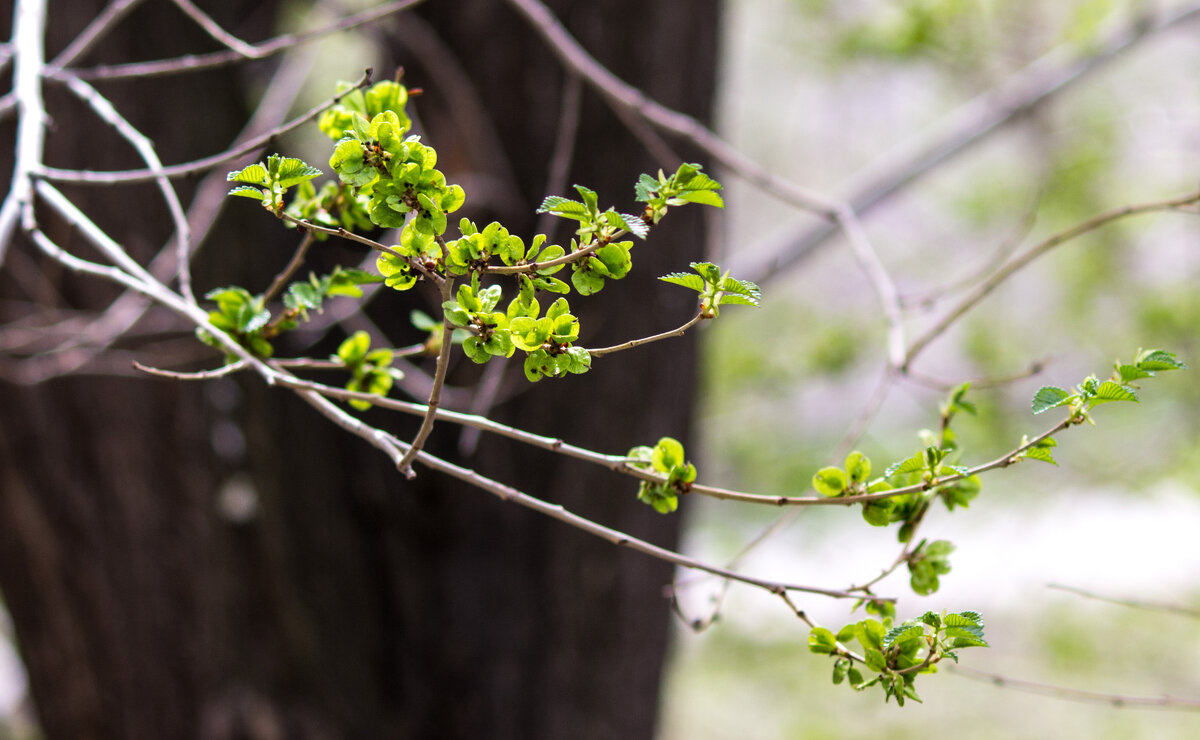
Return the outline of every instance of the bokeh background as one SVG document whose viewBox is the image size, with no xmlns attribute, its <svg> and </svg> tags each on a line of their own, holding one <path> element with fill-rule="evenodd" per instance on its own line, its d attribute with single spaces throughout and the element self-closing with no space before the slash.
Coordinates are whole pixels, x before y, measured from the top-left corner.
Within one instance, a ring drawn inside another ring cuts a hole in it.
<svg viewBox="0 0 1200 740">
<path fill-rule="evenodd" d="M 1194 214 L 1159 214 L 1122 221 L 1063 246 L 1011 279 L 920 357 L 915 375 L 894 387 L 856 445 L 881 467 L 916 450 L 919 430 L 936 423 L 940 384 L 1024 374 L 1036 361 L 1039 374 L 971 393 L 980 414 L 957 420 L 967 462 L 990 459 L 1054 422 L 1029 414 L 1029 399 L 1041 384 L 1068 386 L 1145 346 L 1170 349 L 1197 369 L 1149 380 L 1140 405 L 1112 404 L 1097 411 L 1098 426 L 1071 430 L 1059 437 L 1058 467 L 1031 462 L 985 476 L 983 492 L 967 511 L 933 510 L 921 534 L 957 544 L 952 570 L 933 597 L 912 596 L 902 572 L 882 582 L 878 592 L 899 597 L 901 617 L 942 609 L 983 611 L 993 649 L 965 652 L 966 665 L 1022 679 L 1127 695 L 1200 697 L 1200 619 L 1182 614 L 1127 608 L 1047 587 L 1056 583 L 1109 596 L 1200 608 L 1200 414 L 1200 222 Z M 1197 3 L 1169 0 L 727 0 L 724 9 L 716 128 L 734 146 L 783 177 L 836 197 L 981 95 L 1041 59 L 1089 58 L 1142 18 L 1184 11 Z M 1018 248 L 1110 208 L 1170 198 L 1195 189 L 1200 179 L 1200 33 L 1200 17 L 1148 37 L 907 186 L 863 217 L 868 234 L 907 302 L 911 338 L 974 279 Z M 885 705 L 876 690 L 863 695 L 829 683 L 830 662 L 806 650 L 807 629 L 770 596 L 681 573 L 681 607 L 690 617 L 720 616 L 702 633 L 677 623 L 661 698 L 659 735 L 666 740 L 719 738 L 1012 737 L 1193 738 L 1200 726 L 1196 713 L 1134 709 L 1063 701 L 996 687 L 947 672 L 918 682 L 925 704 Z M 761 275 L 765 299 L 762 309 L 731 308 L 703 331 L 697 462 L 707 483 L 766 493 L 803 493 L 861 416 L 885 364 L 885 324 L 877 300 L 842 239 L 834 237 L 791 266 Z M 717 563 L 731 559 L 770 526 L 773 533 L 741 562 L 748 572 L 835 588 L 869 579 L 899 551 L 894 529 L 868 528 L 854 510 L 806 509 L 779 526 L 779 511 L 687 499 L 685 552 Z M 821 222 L 726 174 L 728 208 L 716 218 L 712 257 L 738 276 L 755 272 Z M 0 738 L 30 737 L 23 671 L 0 613 Z M 333 79 L 352 77 L 371 59 L 360 38 L 348 35 L 323 42 L 307 105 L 325 97 Z M 835 626 L 854 619 L 843 603 L 807 597 L 800 603 L 818 622 Z"/>
<path fill-rule="evenodd" d="M 900 596 L 900 617 L 941 609 L 983 611 L 993 649 L 964 653 L 964 665 L 1025 680 L 1136 696 L 1200 697 L 1200 618 L 1134 609 L 1047 587 L 1054 583 L 1119 598 L 1200 607 L 1198 392 L 1194 370 L 1146 383 L 1140 405 L 1107 406 L 1096 413 L 1098 425 L 1059 435 L 1058 467 L 1031 462 L 985 475 L 983 492 L 967 511 L 932 510 L 921 535 L 954 542 L 953 569 L 934 596 L 914 596 L 902 571 L 882 583 L 879 592 Z M 727 3 L 719 125 L 730 142 L 779 174 L 835 196 L 1030 64 L 1093 56 L 1147 13 L 1187 10 L 1188 2 L 906 0 L 895 2 L 737 0 Z M 1200 182 L 1200 24 L 1192 21 L 1148 37 L 886 200 L 864 218 L 867 233 L 910 307 L 910 338 L 961 295 L 952 290 L 1012 251 L 1111 208 L 1187 194 Z M 831 662 L 806 653 L 806 630 L 772 597 L 732 587 L 681 574 L 689 617 L 722 616 L 699 635 L 679 624 L 663 706 L 663 738 L 785 737 L 808 738 L 1008 737 L 1191 738 L 1200 726 L 1195 712 L 1124 709 L 1021 693 L 944 672 L 919 682 L 925 705 L 885 706 L 875 689 L 864 696 L 830 682 Z M 1200 224 L 1193 213 L 1130 218 L 1068 243 L 1017 274 L 929 349 L 916 363 L 916 373 L 948 382 L 1019 375 L 1041 361 L 1038 375 L 971 394 L 980 414 L 957 420 L 966 461 L 987 461 L 1054 422 L 1029 413 L 1029 400 L 1040 385 L 1068 386 L 1145 346 L 1171 349 L 1195 366 L 1200 335 Z M 725 313 L 703 339 L 705 387 L 700 400 L 705 480 L 746 490 L 798 493 L 830 458 L 874 391 L 885 357 L 884 315 L 843 239 L 833 239 L 790 268 L 768 274 L 763 309 Z M 853 512 L 815 508 L 792 518 L 742 562 L 748 570 L 828 587 L 869 580 L 899 552 L 894 530 L 869 529 Z M 729 206 L 718 251 L 727 263 L 755 269 L 818 222 L 729 177 Z M 919 446 L 916 431 L 936 424 L 942 391 L 908 380 L 896 386 L 856 446 L 876 461 L 901 459 Z M 689 501 L 688 551 L 718 560 L 732 558 L 780 515 L 714 501 Z M 854 619 L 843 604 L 810 597 L 800 605 L 824 624 L 838 626 Z"/>
</svg>

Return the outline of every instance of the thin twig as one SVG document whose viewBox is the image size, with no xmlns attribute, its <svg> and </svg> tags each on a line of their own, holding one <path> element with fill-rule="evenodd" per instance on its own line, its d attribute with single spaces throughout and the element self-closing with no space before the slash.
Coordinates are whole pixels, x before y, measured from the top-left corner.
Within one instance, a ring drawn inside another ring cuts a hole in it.
<svg viewBox="0 0 1200 740">
<path fill-rule="evenodd" d="M 873 161 L 867 168 L 851 179 L 845 200 L 855 214 L 865 214 L 896 193 L 946 162 L 986 140 L 1009 124 L 1021 120 L 1024 115 L 1153 36 L 1200 18 L 1200 2 L 1194 2 L 1165 13 L 1143 15 L 1081 54 L 1078 43 L 1069 42 L 1051 51 L 1008 78 L 1000 85 L 979 95 L 905 143 Z M 732 265 L 736 273 L 761 285 L 780 275 L 811 254 L 839 230 L 831 223 L 806 229 L 781 241 L 782 246 L 764 258 L 756 258 L 756 264 Z"/>
<path fill-rule="evenodd" d="M 1135 696 L 1111 693 L 1096 692 L 1012 678 L 1007 676 L 957 665 L 949 667 L 950 673 L 969 679 L 989 683 L 1000 688 L 1009 688 L 1061 699 L 1091 703 L 1103 703 L 1118 708 L 1156 709 L 1186 711 L 1200 711 L 1200 699 L 1189 699 L 1166 696 L 1157 697 Z"/>
<path fill-rule="evenodd" d="M 239 56 L 249 59 L 258 59 L 266 55 L 261 49 L 238 38 L 224 29 L 203 11 L 188 0 L 171 0 L 175 5 L 214 39 Z"/>
<path fill-rule="evenodd" d="M 900 366 L 906 355 L 904 326 L 899 296 L 895 284 L 871 244 L 855 212 L 847 206 L 843 205 L 837 208 L 837 220 L 846 234 L 853 255 L 868 279 L 881 305 L 887 324 L 887 355 L 889 366 L 895 368 Z"/>
<path fill-rule="evenodd" d="M 443 323 L 441 343 L 436 362 L 433 385 L 426 405 L 427 409 L 420 427 L 409 448 L 398 464 L 401 473 L 411 479 L 416 474 L 412 471 L 411 463 L 421 451 L 433 428 L 441 400 L 442 389 L 444 385 L 449 362 L 450 353 L 453 346 L 452 337 L 454 328 L 448 321 Z M 442 302 L 450 301 L 453 281 L 445 280 L 440 287 Z"/>
<path fill-rule="evenodd" d="M 576 41 L 548 7 L 538 0 L 508 0 L 509 4 L 528 20 L 566 67 L 582 77 L 612 105 L 635 112 L 653 125 L 681 136 L 702 149 L 729 170 L 778 197 L 800 208 L 817 213 L 831 220 L 836 219 L 840 203 L 778 177 L 733 148 L 695 118 L 668 108 L 649 98 L 645 93 L 623 81 L 601 64 Z"/>
<path fill-rule="evenodd" d="M 141 4 L 142 0 L 113 0 L 77 35 L 71 41 L 66 48 L 55 57 L 51 63 L 52 67 L 64 67 L 73 63 L 85 54 L 127 15 L 131 11 Z"/>
<path fill-rule="evenodd" d="M 134 147 L 150 170 L 159 173 L 154 179 L 165 201 L 175 228 L 177 271 L 181 295 L 192 304 L 196 302 L 192 289 L 190 270 L 190 256 L 191 230 L 181 202 L 169 179 L 162 174 L 163 168 L 152 141 L 136 128 L 114 108 L 110 101 L 89 84 L 77 78 L 67 78 L 67 86 L 75 95 L 86 102 L 100 118 L 109 124 L 128 142 Z"/>
<path fill-rule="evenodd" d="M 858 595 L 835 590 L 769 580 L 747 575 L 709 564 L 656 545 L 603 525 L 569 511 L 560 505 L 551 504 L 528 495 L 512 487 L 483 476 L 475 471 L 455 465 L 423 451 L 417 455 L 417 460 L 427 466 L 487 491 L 506 501 L 519 504 L 615 544 L 681 567 L 707 572 L 720 577 L 758 587 L 776 594 L 792 591 L 817 594 L 833 598 L 859 598 Z"/>
<path fill-rule="evenodd" d="M 1103 595 L 1075 587 L 1060 584 L 1048 583 L 1048 588 L 1064 591 L 1088 598 L 1114 604 L 1143 610 L 1164 612 L 1192 618 L 1200 619 L 1200 609 L 1166 602 L 1156 602 L 1134 599 L 1117 598 Z"/>
<path fill-rule="evenodd" d="M 1055 234 L 1034 245 L 1012 259 L 977 286 L 928 330 L 912 342 L 900 366 L 901 370 L 906 370 L 918 354 L 962 316 L 986 297 L 997 287 L 1017 271 L 1056 247 L 1089 232 L 1113 222 L 1131 216 L 1156 212 L 1177 210 L 1200 203 L 1200 192 L 1194 192 L 1174 199 L 1121 207 L 1096 216 Z"/>
<path fill-rule="evenodd" d="M 618 345 L 595 349 L 588 349 L 589 356 L 599 357 L 640 346 L 665 339 L 683 336 L 688 330 L 709 317 L 705 312 L 701 311 L 684 324 L 674 329 L 654 335 L 635 340 L 631 340 Z"/>
<path fill-rule="evenodd" d="M 315 240 L 311 232 L 306 230 L 300 243 L 288 263 L 274 279 L 264 296 L 264 301 L 268 302 L 277 297 L 287 283 L 300 268 L 303 264 L 307 252 Z"/>
<path fill-rule="evenodd" d="M 564 81 L 557 128 L 551 157 L 547 169 L 545 193 L 550 194 L 565 192 L 568 186 L 569 174 L 579 128 L 582 94 L 582 83 L 578 75 L 567 73 Z M 553 224 L 559 220 L 557 216 L 550 212 L 540 214 L 535 225 L 535 233 L 549 233 Z"/>
<path fill-rule="evenodd" d="M 315 118 L 326 109 L 354 91 L 366 87 L 370 82 L 371 71 L 369 68 L 353 86 L 314 107 L 305 113 L 282 124 L 262 134 L 213 155 L 188 162 L 167 166 L 158 171 L 148 169 L 115 171 L 68 170 L 41 165 L 37 171 L 39 176 L 49 180 L 85 184 L 109 184 L 142 182 L 152 180 L 161 175 L 172 178 L 184 176 L 206 170 L 259 149 L 272 140 Z"/>
<path fill-rule="evenodd" d="M 83 79 L 94 80 L 98 79 L 141 78 L 189 72 L 227 65 L 245 60 L 246 56 L 233 50 L 200 55 L 187 55 L 170 59 L 113 65 L 99 65 L 91 68 L 70 70 Z M 413 8 L 425 0 L 397 0 L 392 2 L 354 14 L 316 30 L 282 35 L 251 46 L 255 58 L 262 59 L 337 32 L 348 30 L 370 23 L 384 17 Z"/>
<path fill-rule="evenodd" d="M 22 220 L 27 231 L 33 227 L 33 176 L 42 161 L 47 117 L 42 96 L 41 77 L 44 61 L 44 45 L 46 0 L 31 0 L 16 5 L 15 11 L 13 43 L 14 61 L 14 95 L 20 106 L 13 172 L 9 190 L 0 209 L 0 266 L 2 266 L 18 220 Z"/>
<path fill-rule="evenodd" d="M 151 375 L 177 380 L 207 380 L 219 378 L 245 369 L 247 365 L 245 361 L 239 360 L 211 370 L 190 372 L 171 371 L 146 365 L 135 360 L 131 365 L 136 369 Z"/>
</svg>

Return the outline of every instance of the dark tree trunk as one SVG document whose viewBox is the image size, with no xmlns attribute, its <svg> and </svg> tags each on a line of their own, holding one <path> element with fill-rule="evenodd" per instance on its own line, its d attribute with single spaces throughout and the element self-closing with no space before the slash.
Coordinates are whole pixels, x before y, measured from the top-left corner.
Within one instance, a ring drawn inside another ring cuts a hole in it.
<svg viewBox="0 0 1200 740">
<path fill-rule="evenodd" d="M 668 619 L 661 589 L 671 569 L 424 469 L 408 483 L 373 448 L 335 428 L 292 395 L 247 379 L 195 384 L 83 376 L 27 387 L 0 385 L 0 587 L 11 611 L 43 728 L 49 738 L 273 738 L 294 737 L 631 738 L 652 736 Z M 441 1 L 424 8 L 424 22 L 384 36 L 409 84 L 426 88 L 416 108 L 447 173 L 482 204 L 465 214 L 482 224 L 494 218 L 527 235 L 545 188 L 564 87 L 562 70 L 522 20 L 498 0 Z M 692 341 L 684 337 L 597 361 L 591 373 L 527 387 L 516 362 L 502 382 L 507 399 L 494 413 L 500 419 L 611 453 L 688 432 L 695 360 Z M 706 117 L 714 78 L 716 1 L 583 0 L 552 3 L 574 34 L 614 72 L 669 105 Z M 638 504 L 630 480 L 485 436 L 473 454 L 460 453 L 460 431 L 443 424 L 430 449 L 621 530 L 672 546 L 678 521 Z M 695 310 L 687 294 L 653 279 L 701 257 L 702 220 L 692 207 L 672 216 L 634 250 L 634 273 L 589 301 L 573 297 L 587 345 L 598 346 L 671 328 Z M 137 123 L 162 134 L 158 149 L 168 163 L 216 150 L 240 124 L 236 74 L 224 72 L 104 89 L 120 102 L 166 99 L 195 84 L 203 114 L 155 126 L 151 112 Z M 593 93 L 584 92 L 570 183 L 585 183 L 622 210 L 631 210 L 636 175 L 658 167 Z M 230 207 L 199 268 L 199 289 L 245 280 L 259 290 L 286 258 L 279 226 L 254 209 Z M 146 248 L 165 239 L 168 225 L 138 208 L 153 197 L 111 189 L 78 191 L 89 210 L 120 234 L 142 233 Z M 173 55 L 180 49 L 171 8 L 149 2 L 122 36 L 142 59 Z M 136 166 L 96 151 L 75 120 L 60 120 L 52 165 Z M 247 37 L 262 38 L 270 9 L 258 2 L 223 9 Z M 52 10 L 62 45 L 96 9 L 74 0 Z M 395 338 L 403 336 L 406 313 L 386 296 L 372 317 Z M 109 294 L 63 278 L 72 300 Z M 0 281 L 3 296 L 25 296 L 11 273 Z M 396 421 L 372 411 L 369 420 L 396 426 Z"/>
</svg>

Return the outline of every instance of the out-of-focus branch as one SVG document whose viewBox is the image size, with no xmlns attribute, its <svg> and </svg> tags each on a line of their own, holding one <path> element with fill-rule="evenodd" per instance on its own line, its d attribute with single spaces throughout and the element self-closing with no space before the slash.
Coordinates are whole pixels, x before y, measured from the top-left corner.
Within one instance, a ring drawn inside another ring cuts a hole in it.
<svg viewBox="0 0 1200 740">
<path fill-rule="evenodd" d="M 249 44 L 225 30 L 214 20 L 189 0 L 171 0 L 175 5 L 215 40 L 225 46 L 231 51 L 240 56 L 249 59 L 257 59 L 266 55 L 259 47 Z"/>
<path fill-rule="evenodd" d="M 1155 611 L 1179 615 L 1195 619 L 1200 619 L 1200 609 L 1172 603 L 1154 602 L 1137 599 L 1116 598 L 1099 594 L 1079 588 L 1060 584 L 1050 583 L 1046 587 L 1071 593 L 1087 598 L 1127 607 L 1149 611 Z"/>
<path fill-rule="evenodd" d="M 369 68 L 353 86 L 295 118 L 262 134 L 213 155 L 192 161 L 164 167 L 157 171 L 148 169 L 104 172 L 81 170 L 69 170 L 44 166 L 39 167 L 37 174 L 50 180 L 84 184 L 107 184 L 145 182 L 161 176 L 178 177 L 203 171 L 256 150 L 278 137 L 315 118 L 323 111 L 355 90 L 366 87 L 370 82 L 371 72 Z"/>
<path fill-rule="evenodd" d="M 1155 709 L 1185 711 L 1200 711 L 1200 699 L 1187 699 L 1168 696 L 1150 697 L 1088 691 L 1067 687 L 1012 678 L 1007 676 L 957 665 L 949 668 L 950 673 L 973 680 L 989 683 L 999 688 L 1008 688 L 1065 700 L 1106 704 L 1116 708 Z"/>
<path fill-rule="evenodd" d="M 1012 259 L 981 282 L 929 329 L 911 344 L 900 365 L 901 370 L 906 370 L 920 352 L 1015 272 L 1056 247 L 1089 232 L 1113 222 L 1130 216 L 1163 211 L 1179 210 L 1200 203 L 1200 191 L 1172 199 L 1122 207 L 1101 214 L 1055 234 L 1029 248 Z"/>
<path fill-rule="evenodd" d="M 853 212 L 862 215 L 892 195 L 952 158 L 978 144 L 1020 117 L 1137 46 L 1146 39 L 1200 18 L 1200 2 L 1193 2 L 1165 13 L 1149 13 L 1082 54 L 1076 44 L 1067 44 L 1048 53 L 992 89 L 971 100 L 907 143 L 876 159 L 848 183 L 846 200 Z M 754 264 L 733 265 L 736 272 L 762 285 L 802 260 L 837 233 L 837 224 L 823 224 L 783 239 L 780 247 Z"/>
<path fill-rule="evenodd" d="M 150 170 L 159 174 L 154 178 L 166 204 L 175 228 L 177 273 L 181 293 L 188 302 L 196 303 L 191 284 L 190 258 L 191 230 L 181 202 L 169 179 L 162 174 L 162 164 L 155 151 L 153 143 L 122 116 L 108 100 L 89 84 L 76 78 L 68 78 L 67 83 L 69 89 L 93 109 L 101 119 L 108 123 L 135 148 Z"/>
<path fill-rule="evenodd" d="M 708 154 L 722 166 L 750 183 L 792 205 L 824 217 L 846 232 L 855 258 L 867 276 L 882 305 L 888 324 L 888 356 L 890 364 L 897 365 L 904 357 L 904 338 L 897 290 L 866 237 L 853 206 L 802 187 L 772 173 L 736 149 L 694 118 L 664 106 L 650 98 L 642 91 L 626 83 L 602 65 L 581 46 L 547 7 L 539 0 L 507 0 L 530 22 L 568 69 L 581 76 L 619 113 L 634 113 L 653 125 L 682 137 Z M 762 277 L 754 276 L 752 280 L 761 282 Z"/>
<path fill-rule="evenodd" d="M 44 63 L 44 44 L 46 0 L 30 0 L 16 5 L 13 42 L 14 62 L 14 93 L 20 106 L 13 174 L 9 191 L 0 207 L 0 266 L 2 266 L 18 219 L 24 221 L 27 229 L 32 227 L 33 176 L 41 163 L 44 146 L 47 117 L 42 97 L 41 74 Z"/>
<path fill-rule="evenodd" d="M 723 166 L 759 187 L 800 208 L 814 212 L 832 220 L 837 218 L 838 202 L 776 176 L 729 145 L 711 130 L 692 117 L 659 104 L 640 90 L 623 81 L 602 65 L 577 42 L 550 10 L 539 0 L 506 0 L 529 21 L 567 68 L 579 75 L 603 96 L 610 105 L 634 112 L 655 126 L 683 137 L 706 152 Z"/>
<path fill-rule="evenodd" d="M 243 54 L 233 50 L 199 55 L 186 55 L 171 59 L 113 65 L 101 65 L 89 68 L 70 70 L 79 77 L 88 80 L 130 78 L 141 78 L 182 73 L 222 66 L 245 60 L 248 55 L 258 59 L 265 58 L 334 33 L 352 29 L 421 4 L 425 0 L 397 0 L 354 14 L 316 30 L 282 35 L 257 44 L 248 45 L 248 50 L 253 50 L 251 54 Z"/>
</svg>

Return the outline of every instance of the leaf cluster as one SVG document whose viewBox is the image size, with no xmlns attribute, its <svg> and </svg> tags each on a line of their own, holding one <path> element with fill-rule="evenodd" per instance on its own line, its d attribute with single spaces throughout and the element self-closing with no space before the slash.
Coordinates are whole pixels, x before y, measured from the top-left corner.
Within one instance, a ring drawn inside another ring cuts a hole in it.
<svg viewBox="0 0 1200 740">
<path fill-rule="evenodd" d="M 384 397 L 388 394 L 395 380 L 401 379 L 404 375 L 399 369 L 391 367 L 394 355 L 392 350 L 383 348 L 370 350 L 370 335 L 364 331 L 357 331 L 341 343 L 336 353 L 331 359 L 341 362 L 350 373 L 350 377 L 345 386 L 348 391 L 368 393 Z M 353 399 L 348 402 L 355 409 L 366 410 L 372 406 L 368 401 Z"/>
<path fill-rule="evenodd" d="M 810 632 L 808 643 L 810 652 L 835 657 L 832 680 L 835 685 L 846 682 L 858 692 L 875 685 L 882 687 L 886 701 L 895 698 L 898 706 L 903 706 L 906 700 L 922 701 L 915 690 L 915 680 L 918 674 L 936 672 L 936 665 L 946 657 L 958 662 L 958 650 L 970 647 L 987 647 L 982 617 L 978 612 L 938 613 L 929 611 L 919 617 L 894 626 L 890 617 L 881 621 L 869 619 L 845 625 L 836 634 L 827 628 L 817 627 Z M 862 653 L 855 653 L 848 647 L 856 641 Z M 867 678 L 861 668 L 873 675 Z"/>
<path fill-rule="evenodd" d="M 706 318 L 716 318 L 719 314 L 719 306 L 725 304 L 749 305 L 757 307 L 761 301 L 761 291 L 755 283 L 731 278 L 728 271 L 722 272 L 716 265 L 706 262 L 693 262 L 689 265 L 696 273 L 671 273 L 658 279 L 695 290 L 700 294 L 701 313 Z"/>
<path fill-rule="evenodd" d="M 679 495 L 688 493 L 697 476 L 697 471 L 694 465 L 686 460 L 684 448 L 678 440 L 663 436 L 654 447 L 638 446 L 631 449 L 627 455 L 629 459 L 628 465 L 635 470 L 653 472 L 665 475 L 665 480 L 659 481 L 643 480 L 639 487 L 637 499 L 650 505 L 659 513 L 667 514 L 677 510 Z"/>
</svg>

